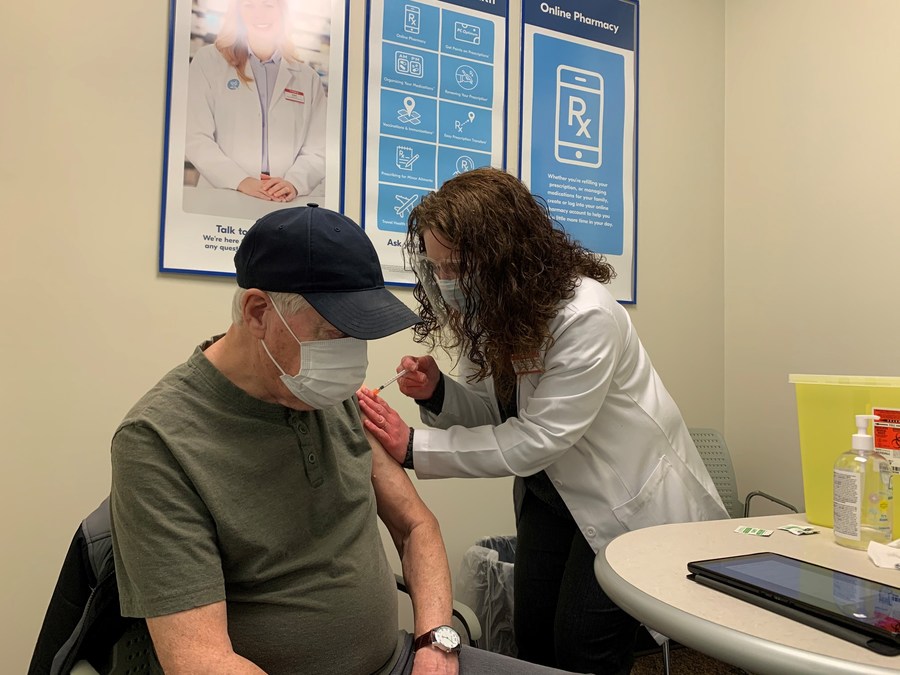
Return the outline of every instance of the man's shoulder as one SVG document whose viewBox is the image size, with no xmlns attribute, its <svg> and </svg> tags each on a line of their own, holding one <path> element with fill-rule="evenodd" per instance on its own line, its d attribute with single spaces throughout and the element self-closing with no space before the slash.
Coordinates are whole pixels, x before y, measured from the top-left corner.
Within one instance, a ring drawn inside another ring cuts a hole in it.
<svg viewBox="0 0 900 675">
<path fill-rule="evenodd" d="M 184 409 L 185 402 L 193 396 L 197 387 L 191 381 L 199 375 L 192 364 L 193 357 L 187 361 L 183 362 L 168 372 L 132 406 L 121 422 L 120 427 L 135 423 L 152 421 L 162 416 L 170 415 Z"/>
</svg>

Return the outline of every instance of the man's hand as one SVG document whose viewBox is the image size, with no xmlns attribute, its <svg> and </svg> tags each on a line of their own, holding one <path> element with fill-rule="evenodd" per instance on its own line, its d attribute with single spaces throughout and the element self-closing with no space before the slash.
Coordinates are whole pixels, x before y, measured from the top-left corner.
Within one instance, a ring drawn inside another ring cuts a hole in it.
<svg viewBox="0 0 900 675">
<path fill-rule="evenodd" d="M 433 647 L 424 647 L 415 653 L 412 675 L 457 675 L 459 668 L 459 662 L 458 655 L 445 652 Z"/>
<path fill-rule="evenodd" d="M 398 372 L 404 369 L 408 372 L 399 379 L 398 383 L 401 393 L 413 399 L 426 400 L 432 397 L 441 377 L 441 372 L 433 357 L 427 356 L 416 357 L 407 355 L 402 357 Z"/>
<path fill-rule="evenodd" d="M 409 427 L 395 410 L 390 407 L 381 397 L 376 395 L 369 389 L 362 387 L 357 392 L 361 410 L 364 414 L 363 423 L 364 427 L 384 448 L 393 459 L 400 464 L 404 462 L 409 436 Z"/>
</svg>

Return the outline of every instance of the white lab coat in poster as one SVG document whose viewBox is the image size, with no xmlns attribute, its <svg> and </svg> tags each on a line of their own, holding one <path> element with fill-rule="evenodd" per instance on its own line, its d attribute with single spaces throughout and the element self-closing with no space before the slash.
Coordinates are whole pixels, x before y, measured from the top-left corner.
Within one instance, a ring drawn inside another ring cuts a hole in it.
<svg viewBox="0 0 900 675">
<path fill-rule="evenodd" d="M 246 177 L 259 178 L 261 170 L 262 144 L 262 115 L 255 81 L 244 84 L 213 44 L 199 50 L 190 64 L 185 155 L 201 174 L 198 186 L 235 189 Z M 270 176 L 284 178 L 295 186 L 299 196 L 308 194 L 323 180 L 325 173 L 327 102 L 325 90 L 316 72 L 306 64 L 282 59 L 268 112 L 268 151 Z"/>
</svg>

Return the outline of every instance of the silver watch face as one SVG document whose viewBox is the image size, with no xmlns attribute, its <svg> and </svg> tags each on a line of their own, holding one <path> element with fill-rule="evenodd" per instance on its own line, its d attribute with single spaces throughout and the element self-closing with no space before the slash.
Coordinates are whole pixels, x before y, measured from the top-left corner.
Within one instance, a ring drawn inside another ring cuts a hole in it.
<svg viewBox="0 0 900 675">
<path fill-rule="evenodd" d="M 447 651 L 454 651 L 460 648 L 461 641 L 460 637 L 456 630 L 449 626 L 443 625 L 434 629 L 433 634 L 436 645 Z"/>
</svg>

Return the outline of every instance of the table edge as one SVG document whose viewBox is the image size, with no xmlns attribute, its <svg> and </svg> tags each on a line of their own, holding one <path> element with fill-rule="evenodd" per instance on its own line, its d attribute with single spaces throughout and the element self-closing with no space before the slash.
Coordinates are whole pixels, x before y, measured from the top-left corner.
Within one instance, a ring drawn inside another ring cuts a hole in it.
<svg viewBox="0 0 900 675">
<path fill-rule="evenodd" d="M 768 673 L 825 672 L 841 675 L 896 675 L 897 669 L 874 666 L 823 655 L 769 641 L 704 619 L 659 600 L 634 586 L 619 575 L 606 560 L 606 549 L 610 542 L 599 551 L 594 564 L 595 576 L 605 592 L 616 604 L 650 628 L 680 643 L 713 657 L 751 671 Z"/>
</svg>

